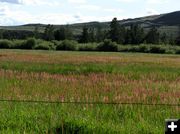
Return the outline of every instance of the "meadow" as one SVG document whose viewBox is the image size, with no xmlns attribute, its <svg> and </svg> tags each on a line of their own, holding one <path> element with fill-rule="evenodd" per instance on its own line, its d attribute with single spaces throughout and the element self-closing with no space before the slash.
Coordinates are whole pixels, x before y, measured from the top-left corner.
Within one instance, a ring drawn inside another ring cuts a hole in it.
<svg viewBox="0 0 180 134">
<path fill-rule="evenodd" d="M 140 133 L 145 134 L 149 133 L 154 134 L 164 133 L 165 125 L 165 119 L 172 118 L 180 118 L 180 55 L 171 55 L 131 53 L 92 52 L 52 51 L 18 50 L 0 50 L 0 128 L 0 133 L 75 133 L 96 133 L 98 134 L 111 133 L 135 134 Z M 6 101 L 4 100 L 19 100 L 17 101 Z M 88 104 L 85 102 L 93 102 Z"/>
</svg>

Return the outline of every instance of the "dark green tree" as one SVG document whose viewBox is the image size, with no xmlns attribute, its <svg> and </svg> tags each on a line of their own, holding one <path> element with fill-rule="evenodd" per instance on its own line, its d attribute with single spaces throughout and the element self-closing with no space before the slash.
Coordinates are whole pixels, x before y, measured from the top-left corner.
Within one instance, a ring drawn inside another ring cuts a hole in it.
<svg viewBox="0 0 180 134">
<path fill-rule="evenodd" d="M 131 39 L 132 41 L 131 34 L 132 36 L 131 32 L 131 29 L 127 29 L 125 35 L 125 40 L 124 44 L 131 44 Z"/>
<path fill-rule="evenodd" d="M 131 44 L 139 44 L 143 42 L 144 38 L 144 32 L 143 28 L 141 28 L 138 24 L 134 24 L 132 25 L 131 25 L 130 29 L 130 33 L 126 33 L 129 34 L 130 34 L 130 39 L 129 39 Z"/>
<path fill-rule="evenodd" d="M 167 33 L 164 33 L 160 35 L 160 42 L 164 44 L 167 44 L 168 42 L 168 38 L 166 34 Z"/>
<path fill-rule="evenodd" d="M 34 38 L 38 39 L 40 35 L 39 28 L 39 26 L 37 24 L 34 29 Z"/>
<path fill-rule="evenodd" d="M 55 40 L 65 40 L 66 38 L 65 29 L 66 28 L 62 27 L 61 28 L 55 31 L 54 34 Z"/>
<path fill-rule="evenodd" d="M 95 29 L 94 28 L 90 28 L 89 31 L 89 42 L 96 42 L 95 31 Z"/>
<path fill-rule="evenodd" d="M 178 28 L 178 35 L 175 41 L 176 45 L 180 45 L 180 25 Z"/>
<path fill-rule="evenodd" d="M 118 23 L 117 18 L 115 18 L 111 21 L 110 25 L 110 29 L 109 34 L 111 40 L 120 44 L 124 43 L 125 35 L 125 28 Z"/>
<path fill-rule="evenodd" d="M 62 39 L 61 33 L 63 33 L 61 32 L 61 29 L 59 29 L 54 31 L 54 38 L 55 38 L 55 40 L 58 40 L 58 41 Z M 63 36 L 63 39 L 64 39 L 64 36 Z M 63 35 L 65 35 L 63 34 Z"/>
<path fill-rule="evenodd" d="M 97 28 L 96 35 L 96 42 L 102 42 L 104 39 L 104 32 L 103 32 L 101 27 L 100 26 Z"/>
<path fill-rule="evenodd" d="M 145 38 L 146 43 L 151 44 L 159 44 L 160 39 L 160 35 L 156 27 L 152 27 L 147 34 Z"/>
<path fill-rule="evenodd" d="M 65 31 L 66 39 L 71 40 L 75 39 L 73 37 L 73 33 L 69 26 L 70 25 L 66 25 L 65 27 Z"/>
<path fill-rule="evenodd" d="M 88 30 L 90 30 L 85 26 L 84 25 L 82 35 L 80 37 L 80 42 L 83 43 L 88 43 L 89 41 L 89 34 Z"/>
<path fill-rule="evenodd" d="M 175 37 L 174 39 L 172 33 L 169 38 L 169 39 L 168 43 L 172 45 L 175 45 L 176 44 L 175 39 Z"/>
<path fill-rule="evenodd" d="M 71 30 L 70 30 L 69 26 L 62 26 L 62 27 L 54 32 L 55 41 L 56 40 L 64 40 L 68 39 L 69 40 L 73 39 L 73 35 Z"/>
<path fill-rule="evenodd" d="M 48 24 L 45 29 L 44 34 L 44 39 L 48 41 L 50 41 L 54 39 L 54 29 L 53 25 Z"/>
<path fill-rule="evenodd" d="M 3 39 L 3 29 L 0 29 L 0 39 Z"/>
</svg>

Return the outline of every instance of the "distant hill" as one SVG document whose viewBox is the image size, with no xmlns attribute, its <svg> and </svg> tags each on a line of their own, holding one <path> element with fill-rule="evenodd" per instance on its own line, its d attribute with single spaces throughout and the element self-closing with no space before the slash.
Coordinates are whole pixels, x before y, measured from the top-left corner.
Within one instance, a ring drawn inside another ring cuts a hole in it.
<svg viewBox="0 0 180 134">
<path fill-rule="evenodd" d="M 157 26 L 160 32 L 164 32 L 170 35 L 176 36 L 175 35 L 177 34 L 178 30 L 178 26 L 180 26 L 180 11 L 175 11 L 177 12 L 173 12 L 164 14 L 148 16 L 133 19 L 129 19 L 119 20 L 119 22 L 120 24 L 128 27 L 129 26 L 132 24 L 138 24 L 147 29 L 151 28 L 153 26 Z M 73 30 L 74 34 L 80 34 L 82 30 L 82 27 L 85 26 L 89 27 L 94 28 L 100 27 L 104 29 L 108 29 L 109 27 L 110 22 L 90 22 L 86 23 L 82 23 L 72 24 L 68 26 Z M 25 24 L 27 25 L 15 26 L 0 26 L 0 29 L 13 30 L 34 31 L 35 27 L 38 26 L 41 33 L 42 32 L 43 32 L 46 26 L 47 25 L 41 24 Z M 55 25 L 53 26 L 57 29 L 63 25 Z"/>
<path fill-rule="evenodd" d="M 145 26 L 145 27 L 148 26 L 148 27 L 155 26 L 179 26 L 180 24 L 180 11 L 178 11 L 174 12 L 165 14 L 156 15 L 143 17 L 140 18 L 130 19 L 119 21 L 121 24 L 128 25 L 135 23 L 141 24 Z"/>
<path fill-rule="evenodd" d="M 159 17 L 152 21 L 154 23 L 161 25 L 167 25 L 171 26 L 178 25 L 176 26 L 180 25 L 180 11 L 175 11 L 177 12 L 173 12 L 171 13 L 165 14 Z"/>
</svg>

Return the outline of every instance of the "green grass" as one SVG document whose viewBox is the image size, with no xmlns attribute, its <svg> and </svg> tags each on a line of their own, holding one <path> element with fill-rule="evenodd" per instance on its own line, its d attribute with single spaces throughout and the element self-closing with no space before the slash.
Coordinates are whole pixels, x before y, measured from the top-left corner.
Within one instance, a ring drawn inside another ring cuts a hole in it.
<svg viewBox="0 0 180 134">
<path fill-rule="evenodd" d="M 64 131 L 64 133 L 117 133 L 129 134 L 146 133 L 164 133 L 164 118 L 177 118 L 180 116 L 179 112 L 172 107 L 150 106 L 152 107 L 144 106 L 135 106 L 121 105 L 117 106 L 99 105 L 89 106 L 85 105 L 63 104 L 46 104 L 12 103 L 1 103 L 0 106 L 2 106 L 1 110 L 1 116 L 0 121 L 1 123 L 0 127 L 1 133 L 53 133 L 60 132 Z"/>
<path fill-rule="evenodd" d="M 180 74 L 180 56 L 176 55 L 145 54 L 119 53 L 78 52 L 63 52 L 41 51 L 0 50 L 0 99 L 43 101 L 68 101 L 72 102 L 77 101 L 105 102 L 132 103 L 143 103 L 162 104 L 166 103 L 171 104 L 180 104 L 179 93 L 180 86 L 179 82 Z M 164 133 L 165 125 L 165 119 L 170 118 L 180 118 L 180 110 L 179 106 L 135 105 L 111 105 L 89 104 L 60 104 L 54 103 L 0 102 L 0 133 L 18 133 L 40 133 L 38 134 L 47 133 L 78 133 L 82 134 L 87 133 L 103 134 L 107 133 L 112 134 L 120 133 L 127 134 L 145 134 L 149 133 L 154 134 Z"/>
<path fill-rule="evenodd" d="M 59 63 L 61 64 L 55 63 L 44 63 L 24 62 L 10 61 L 0 62 L 0 68 L 6 70 L 22 71 L 29 72 L 44 72 L 54 74 L 82 74 L 97 73 L 122 74 L 126 75 L 131 74 L 132 74 L 133 78 L 137 79 L 137 78 L 141 77 L 141 74 L 146 75 L 154 73 L 157 75 L 161 75 L 164 77 L 163 78 L 175 80 L 180 74 L 180 68 L 179 66 L 173 67 L 169 66 L 165 66 L 161 64 L 155 63 L 114 63 L 110 64 L 106 63 Z"/>
</svg>

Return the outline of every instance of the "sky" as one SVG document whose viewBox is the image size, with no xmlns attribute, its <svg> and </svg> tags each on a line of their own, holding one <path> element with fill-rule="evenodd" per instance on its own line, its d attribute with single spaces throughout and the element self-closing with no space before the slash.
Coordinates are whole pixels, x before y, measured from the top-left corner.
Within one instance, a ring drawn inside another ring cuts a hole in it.
<svg viewBox="0 0 180 134">
<path fill-rule="evenodd" d="M 68 24 L 85 22 L 96 21 L 102 22 L 105 21 L 111 21 L 115 17 L 119 18 L 117 20 L 146 16 L 150 15 L 166 13 L 180 10 L 180 0 L 0 0 L 0 26 L 19 25 L 32 23 L 53 24 Z"/>
</svg>

